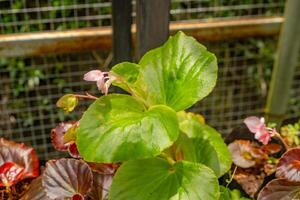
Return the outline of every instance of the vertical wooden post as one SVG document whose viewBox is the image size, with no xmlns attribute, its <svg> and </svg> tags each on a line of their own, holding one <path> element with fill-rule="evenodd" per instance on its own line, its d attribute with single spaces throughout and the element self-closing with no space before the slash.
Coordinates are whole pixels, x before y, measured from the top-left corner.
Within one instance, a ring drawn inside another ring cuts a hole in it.
<svg viewBox="0 0 300 200">
<path fill-rule="evenodd" d="M 170 4 L 170 0 L 137 0 L 136 8 L 137 12 L 136 17 L 137 32 L 136 35 L 137 39 L 136 52 L 136 58 L 139 60 L 144 54 L 148 50 L 159 46 L 167 40 L 169 33 L 169 18 Z"/>
<path fill-rule="evenodd" d="M 131 34 L 132 15 L 131 17 L 132 10 L 132 7 L 131 0 L 112 0 L 112 14 L 113 36 L 113 64 L 116 64 L 123 61 L 132 61 L 132 57 Z"/>
<path fill-rule="evenodd" d="M 270 88 L 268 96 L 266 111 L 266 116 L 269 121 L 276 122 L 279 126 L 281 122 L 284 118 L 287 109 L 291 86 L 294 75 L 296 65 L 299 51 L 300 43 L 300 0 L 288 0 L 286 3 L 284 16 L 285 20 L 280 34 L 278 50 L 275 60 Z"/>
</svg>

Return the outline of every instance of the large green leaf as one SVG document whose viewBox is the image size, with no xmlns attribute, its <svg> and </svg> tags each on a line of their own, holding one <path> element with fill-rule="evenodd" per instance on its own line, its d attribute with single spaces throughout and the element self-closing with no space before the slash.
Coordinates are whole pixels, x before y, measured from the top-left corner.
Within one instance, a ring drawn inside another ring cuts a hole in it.
<svg viewBox="0 0 300 200">
<path fill-rule="evenodd" d="M 158 158 L 153 158 L 149 159 L 129 161 L 123 164 L 118 170 L 114 178 L 109 194 L 109 199 L 112 200 L 185 200 L 217 200 L 219 197 L 219 187 L 217 178 L 212 170 L 202 164 L 192 163 L 185 161 L 179 161 L 174 164 L 170 164 L 166 160 Z"/>
<path fill-rule="evenodd" d="M 187 135 L 181 136 L 177 142 L 176 147 L 182 152 L 184 156 L 184 160 L 186 160 L 194 162 L 198 162 L 204 164 L 213 169 L 217 176 L 220 177 L 230 169 L 232 161 L 230 153 L 220 134 L 214 129 L 207 125 L 200 122 L 198 117 L 191 113 L 186 113 L 182 111 L 178 113 L 178 117 L 180 122 L 180 130 Z"/>
<path fill-rule="evenodd" d="M 152 50 L 144 55 L 138 64 L 134 64 L 126 62 L 116 65 L 112 70 L 119 78 L 113 83 L 129 92 L 135 96 L 141 97 L 149 105 L 163 104 L 172 107 L 175 111 L 183 110 L 191 106 L 196 102 L 208 95 L 211 92 L 215 85 L 217 77 L 217 64 L 216 57 L 211 53 L 202 45 L 193 38 L 186 36 L 183 32 L 179 32 L 174 36 L 169 38 L 169 40 L 161 47 Z"/>
<path fill-rule="evenodd" d="M 153 106 L 147 109 L 144 105 L 135 98 L 128 95 L 115 94 L 113 95 L 103 96 L 94 102 L 87 110 L 80 121 L 77 130 L 77 139 L 76 141 L 80 154 L 85 160 L 95 162 L 110 162 L 125 161 L 131 159 L 146 158 L 156 156 L 163 150 L 171 145 L 177 139 L 178 133 L 178 124 L 176 114 L 173 110 L 166 106 L 162 105 Z"/>
</svg>

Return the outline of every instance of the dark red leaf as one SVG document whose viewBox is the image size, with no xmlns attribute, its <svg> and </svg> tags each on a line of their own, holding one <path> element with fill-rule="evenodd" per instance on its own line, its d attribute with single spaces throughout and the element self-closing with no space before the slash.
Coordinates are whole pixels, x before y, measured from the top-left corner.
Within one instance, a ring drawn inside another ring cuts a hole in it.
<svg viewBox="0 0 300 200">
<path fill-rule="evenodd" d="M 14 175 L 14 179 L 12 184 L 16 183 L 26 178 L 35 177 L 39 176 L 39 162 L 37 157 L 33 148 L 29 147 L 22 143 L 16 143 L 12 141 L 5 140 L 4 138 L 0 138 L 0 165 L 4 171 L 8 168 L 10 168 L 10 170 L 5 172 L 9 173 L 13 173 L 10 175 Z M 5 176 L 4 174 L 0 174 L 0 176 Z M 6 164 L 9 163 L 11 164 Z"/>
<path fill-rule="evenodd" d="M 112 182 L 113 175 L 104 174 L 100 174 L 96 172 L 93 172 L 93 185 L 92 189 L 88 194 L 89 197 L 93 200 L 107 200 L 108 198 L 108 192 Z"/>
<path fill-rule="evenodd" d="M 58 160 L 52 160 L 47 162 L 46 166 L 42 180 L 45 191 L 47 196 L 52 199 L 71 198 L 75 195 L 75 199 L 77 194 L 84 196 L 89 192 L 92 186 L 93 177 L 92 172 L 89 166 L 84 162 L 80 160 L 72 159 L 67 159 L 63 158 Z"/>
<path fill-rule="evenodd" d="M 270 181 L 260 192 L 258 196 L 258 200 L 295 200 L 300 199 L 300 182 L 290 182 L 285 179 L 277 179 Z"/>
<path fill-rule="evenodd" d="M 74 158 L 81 158 L 81 157 L 77 148 L 77 147 L 76 143 L 71 143 L 68 148 L 68 151 L 70 155 Z"/>
<path fill-rule="evenodd" d="M 15 163 L 11 162 L 5 162 L 0 168 L 0 186 L 10 186 L 16 183 L 22 178 L 24 171 L 24 167 L 19 166 Z"/>
<path fill-rule="evenodd" d="M 300 182 L 300 148 L 292 148 L 285 152 L 279 160 L 278 167 L 276 172 L 276 176 L 279 178 L 284 178 L 290 181 Z"/>
<path fill-rule="evenodd" d="M 22 197 L 20 200 L 49 200 L 51 199 L 47 197 L 43 187 L 42 184 L 42 178 L 41 176 L 32 181 L 30 185 L 28 190 L 27 191 Z"/>
<path fill-rule="evenodd" d="M 51 137 L 52 143 L 55 149 L 59 151 L 67 151 L 69 145 L 64 143 L 64 136 L 68 129 L 72 127 L 72 125 L 76 122 L 62 122 L 56 127 L 51 130 Z"/>
<path fill-rule="evenodd" d="M 111 175 L 115 174 L 116 171 L 120 165 L 119 164 L 111 163 L 95 163 L 89 162 L 88 164 L 91 168 L 92 170 L 97 172 L 101 174 L 107 174 L 107 175 L 111 174 Z"/>
<path fill-rule="evenodd" d="M 268 154 L 271 155 L 269 154 L 274 154 L 279 152 L 280 150 L 281 152 L 282 147 L 281 145 L 273 143 L 269 143 L 269 144 L 262 146 L 262 150 Z"/>
</svg>

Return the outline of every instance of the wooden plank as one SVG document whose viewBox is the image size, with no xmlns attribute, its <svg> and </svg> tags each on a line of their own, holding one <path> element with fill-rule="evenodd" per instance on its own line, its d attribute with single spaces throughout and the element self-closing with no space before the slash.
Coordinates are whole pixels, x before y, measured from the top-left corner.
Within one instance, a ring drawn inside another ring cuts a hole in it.
<svg viewBox="0 0 300 200">
<path fill-rule="evenodd" d="M 112 29 L 109 27 L 100 27 L 98 28 L 89 28 L 64 31 L 54 31 L 30 33 L 0 35 L 0 56 L 5 57 L 19 57 L 45 55 L 53 53 L 63 53 L 83 51 L 99 50 L 106 51 L 111 50 L 112 46 Z M 196 38 L 200 41 L 216 41 L 241 38 L 250 37 L 270 37 L 278 34 L 283 21 L 282 17 L 273 17 L 269 18 L 245 19 L 223 20 L 206 22 L 174 22 L 170 24 L 170 30 L 172 34 L 180 30 Z M 132 26 L 133 40 L 135 40 L 135 26 Z"/>
<path fill-rule="evenodd" d="M 123 61 L 130 61 L 132 60 L 131 55 L 132 51 L 131 42 L 132 41 L 131 36 L 131 31 L 132 17 L 131 15 L 132 11 L 132 7 L 131 0 L 112 0 L 112 14 L 113 36 L 113 40 L 112 44 L 113 54 L 113 64 L 116 64 Z"/>
<path fill-rule="evenodd" d="M 290 95 L 290 91 L 295 72 L 295 69 L 297 64 L 300 47 L 300 11 L 300 0 L 290 0 L 286 2 L 285 11 L 285 23 L 284 23 L 280 34 L 278 50 L 275 60 L 272 76 L 270 88 L 270 92 L 268 93 L 268 97 L 266 109 L 266 114 L 269 121 L 276 122 L 278 126 L 285 117 L 288 105 Z"/>
<path fill-rule="evenodd" d="M 170 13 L 169 15 L 170 7 L 170 0 L 137 0 L 136 5 L 137 14 L 136 15 L 136 30 L 137 28 L 136 35 L 136 58 L 138 59 L 146 52 L 150 49 L 154 48 L 159 46 L 166 41 L 169 35 L 169 21 Z"/>
</svg>

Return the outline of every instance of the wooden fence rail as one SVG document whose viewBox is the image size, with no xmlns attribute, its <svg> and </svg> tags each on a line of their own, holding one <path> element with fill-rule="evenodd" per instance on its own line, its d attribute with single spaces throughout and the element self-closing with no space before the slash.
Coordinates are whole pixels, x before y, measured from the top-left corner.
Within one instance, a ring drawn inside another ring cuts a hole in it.
<svg viewBox="0 0 300 200">
<path fill-rule="evenodd" d="M 93 28 L 79 29 L 64 31 L 55 31 L 31 33 L 0 35 L 0 56 L 5 57 L 19 57 L 45 55 L 55 53 L 61 53 L 96 50 L 102 50 L 109 51 L 112 47 L 112 27 L 100 27 L 98 28 Z M 249 37 L 265 37 L 278 35 L 283 21 L 283 17 L 273 17 L 271 18 L 239 19 L 231 20 L 226 20 L 206 22 L 171 22 L 169 28 L 171 34 L 180 30 L 181 30 L 201 41 L 216 41 Z M 132 44 L 135 44 L 136 26 L 132 25 L 131 27 L 132 37 Z"/>
</svg>

